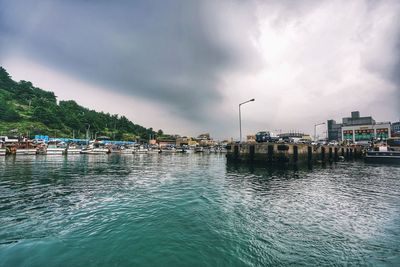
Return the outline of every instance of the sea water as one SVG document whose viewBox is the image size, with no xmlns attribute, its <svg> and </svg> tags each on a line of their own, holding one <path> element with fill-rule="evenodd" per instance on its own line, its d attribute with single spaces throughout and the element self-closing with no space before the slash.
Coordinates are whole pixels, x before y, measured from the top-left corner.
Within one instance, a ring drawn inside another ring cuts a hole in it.
<svg viewBox="0 0 400 267">
<path fill-rule="evenodd" d="M 275 168 L 228 164 L 223 154 L 191 154 L 161 155 L 143 155 L 16 156 L 0 157 L 0 266 L 289 266 L 400 266 L 400 167 L 369 165 L 360 162 L 344 162 L 311 169 L 285 167 Z"/>
</svg>

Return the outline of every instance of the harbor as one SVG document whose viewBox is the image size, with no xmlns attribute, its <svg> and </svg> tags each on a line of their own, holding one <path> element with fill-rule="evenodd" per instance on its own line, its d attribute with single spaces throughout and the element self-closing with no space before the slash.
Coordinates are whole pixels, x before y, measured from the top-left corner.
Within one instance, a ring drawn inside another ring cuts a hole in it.
<svg viewBox="0 0 400 267">
<path fill-rule="evenodd" d="M 387 165 L 374 166 L 358 161 L 340 161 L 336 164 L 316 164 L 311 172 L 306 168 L 280 168 L 227 163 L 226 155 L 216 153 L 127 154 L 60 156 L 9 156 L 0 158 L 0 219 L 1 225 L 0 266 L 112 266 L 120 263 L 124 266 L 196 266 L 207 259 L 207 266 L 266 266 L 297 265 L 302 262 L 304 266 L 357 266 L 382 265 L 397 266 L 399 262 L 398 248 L 400 244 L 398 213 L 400 200 L 400 168 Z"/>
<path fill-rule="evenodd" d="M 400 122 L 378 122 L 374 120 L 372 116 L 368 116 L 362 117 L 359 111 L 352 111 L 350 117 L 346 117 L 342 118 L 342 123 L 338 123 L 331 119 L 324 122 L 314 124 L 314 136 L 297 131 L 276 134 L 267 130 L 248 135 L 246 141 L 242 141 L 241 126 L 240 121 L 240 137 L 239 141 L 230 143 L 227 147 L 227 158 L 229 162 L 271 165 L 323 164 L 341 161 L 358 160 L 363 160 L 368 163 L 387 164 L 400 164 Z M 321 136 L 317 135 L 317 127 L 327 125 L 325 136 Z M 252 99 L 241 104 L 255 101 Z"/>
</svg>

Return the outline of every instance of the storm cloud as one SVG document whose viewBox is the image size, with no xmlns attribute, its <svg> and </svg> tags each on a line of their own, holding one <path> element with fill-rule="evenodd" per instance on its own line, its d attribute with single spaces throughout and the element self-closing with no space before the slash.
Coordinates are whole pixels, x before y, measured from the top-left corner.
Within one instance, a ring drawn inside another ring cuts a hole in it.
<svg viewBox="0 0 400 267">
<path fill-rule="evenodd" d="M 397 1 L 171 1 L 39 1 L 0 1 L 0 63 L 13 74 L 25 67 L 20 58 L 26 59 L 43 68 L 97 88 L 96 98 L 103 98 L 111 92 L 124 98 L 143 102 L 159 112 L 143 114 L 149 122 L 146 126 L 165 129 L 170 132 L 179 130 L 186 134 L 192 134 L 203 129 L 221 137 L 237 136 L 237 104 L 246 99 L 255 97 L 257 101 L 246 106 L 243 115 L 245 131 L 250 133 L 262 129 L 295 129 L 309 131 L 314 123 L 331 118 L 339 119 L 353 110 L 360 110 L 362 114 L 374 116 L 378 120 L 394 120 L 400 117 L 400 52 L 400 5 Z M 125 115 L 140 114 L 141 110 L 126 106 Z M 167 122 L 159 116 L 164 113 L 175 117 L 175 122 Z M 80 102 L 82 96 L 71 93 L 70 97 Z M 44 76 L 33 80 L 39 87 Z M 59 93 L 61 89 L 57 88 L 44 88 Z M 119 104 L 110 102 L 110 109 Z M 92 106 L 96 107 L 96 99 Z"/>
</svg>

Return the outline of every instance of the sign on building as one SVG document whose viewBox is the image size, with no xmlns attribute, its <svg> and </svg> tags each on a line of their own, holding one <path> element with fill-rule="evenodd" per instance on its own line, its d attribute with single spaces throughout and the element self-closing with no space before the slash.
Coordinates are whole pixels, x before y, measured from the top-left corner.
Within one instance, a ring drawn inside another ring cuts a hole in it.
<svg viewBox="0 0 400 267">
<path fill-rule="evenodd" d="M 389 135 L 389 129 L 387 128 L 383 128 L 379 129 L 376 129 L 376 138 L 379 139 L 388 139 Z"/>
<path fill-rule="evenodd" d="M 344 130 L 343 133 L 344 140 L 353 140 L 353 130 Z"/>
<path fill-rule="evenodd" d="M 373 139 L 374 137 L 374 130 L 372 129 L 362 129 L 358 130 L 355 130 L 355 141 L 368 141 Z"/>
</svg>

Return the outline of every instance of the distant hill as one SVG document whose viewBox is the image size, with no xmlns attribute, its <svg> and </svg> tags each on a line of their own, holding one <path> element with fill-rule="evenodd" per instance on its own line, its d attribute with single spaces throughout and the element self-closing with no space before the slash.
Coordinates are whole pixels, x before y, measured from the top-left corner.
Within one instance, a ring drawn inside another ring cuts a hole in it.
<svg viewBox="0 0 400 267">
<path fill-rule="evenodd" d="M 31 82 L 25 81 L 15 82 L 3 67 L 0 67 L 0 135 L 20 135 L 33 137 L 36 134 L 43 134 L 55 137 L 66 137 L 85 138 L 88 128 L 91 136 L 107 136 L 114 139 L 123 140 L 133 140 L 139 138 L 147 140 L 151 136 L 155 136 L 157 133 L 151 128 L 147 129 L 144 127 L 133 123 L 124 116 L 112 115 L 108 113 L 99 112 L 80 106 L 73 100 L 57 102 L 56 97 L 53 92 L 43 90 L 33 86 Z M 163 135 L 160 129 L 157 135 Z"/>
</svg>

